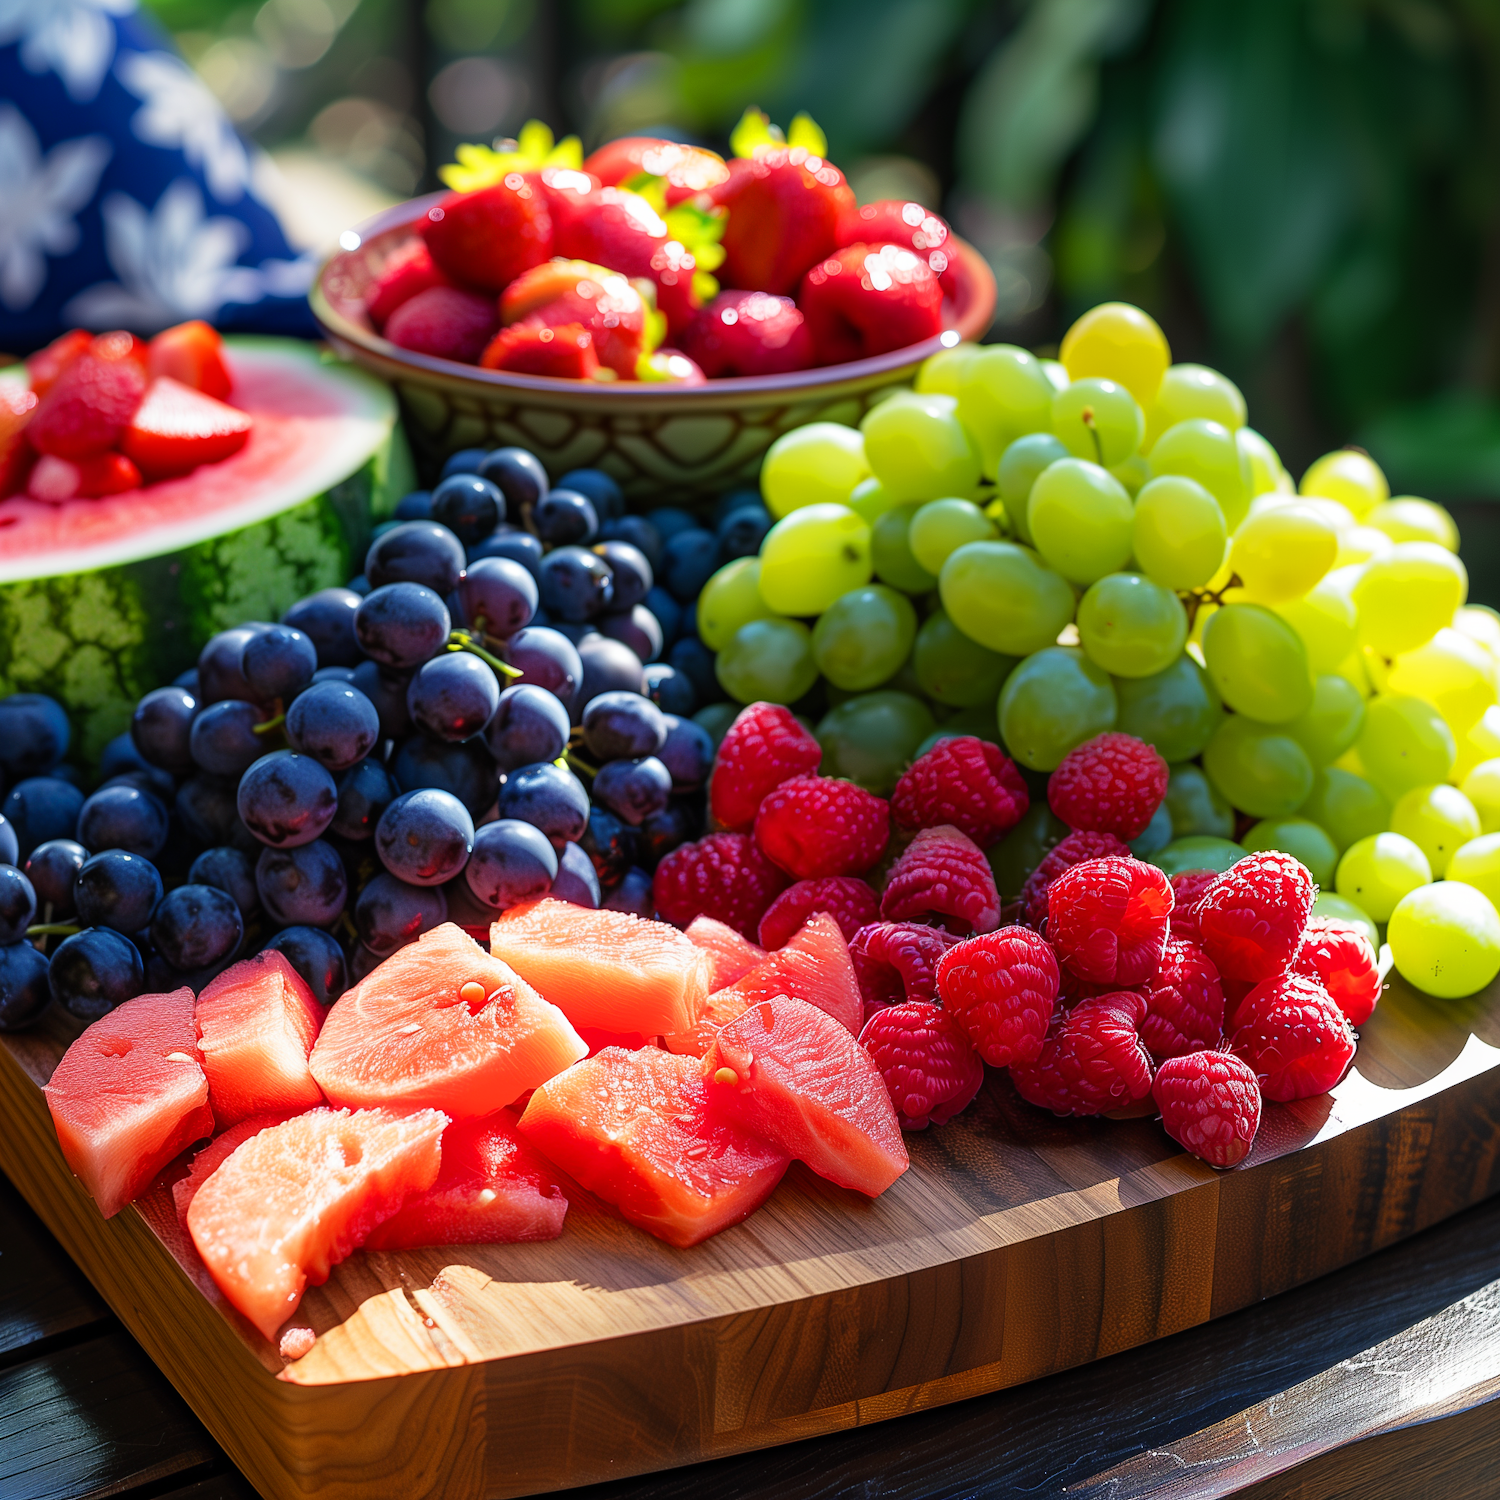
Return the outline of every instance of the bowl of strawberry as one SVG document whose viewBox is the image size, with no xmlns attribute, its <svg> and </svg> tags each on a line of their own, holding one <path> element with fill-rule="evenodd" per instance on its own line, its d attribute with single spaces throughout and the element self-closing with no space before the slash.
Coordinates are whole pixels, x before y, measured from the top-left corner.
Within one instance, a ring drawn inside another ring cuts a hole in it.
<svg viewBox="0 0 1500 1500">
<path fill-rule="evenodd" d="M 800 115 L 785 138 L 752 110 L 732 134 L 733 157 L 650 137 L 619 138 L 584 158 L 576 137 L 554 144 L 550 130 L 534 122 L 501 150 L 466 145 L 442 175 L 450 191 L 408 201 L 349 232 L 319 273 L 311 297 L 313 311 L 339 350 L 396 386 L 416 445 L 434 462 L 466 446 L 526 445 L 555 472 L 583 465 L 603 468 L 631 492 L 707 497 L 751 478 L 766 448 L 783 432 L 817 419 L 855 423 L 881 391 L 910 379 L 924 359 L 943 346 L 982 335 L 993 317 L 996 284 L 984 259 L 924 206 L 894 199 L 860 206 L 812 123 Z"/>
</svg>

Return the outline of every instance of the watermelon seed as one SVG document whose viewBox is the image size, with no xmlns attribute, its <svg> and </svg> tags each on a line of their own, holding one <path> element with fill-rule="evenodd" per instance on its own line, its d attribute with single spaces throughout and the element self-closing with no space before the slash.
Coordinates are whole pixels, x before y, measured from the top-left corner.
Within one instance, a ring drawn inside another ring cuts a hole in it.
<svg viewBox="0 0 1500 1500">
<path fill-rule="evenodd" d="M 420 1024 L 413 1022 L 399 1028 L 398 1034 L 408 1036 L 418 1033 L 421 1029 Z"/>
<path fill-rule="evenodd" d="M 166 1060 L 176 1061 L 186 1063 L 192 1063 L 196 1060 L 184 1053 L 179 1051 L 175 1051 L 170 1053 L 166 1054 Z"/>
<path fill-rule="evenodd" d="M 460 999 L 471 1008 L 482 1005 L 486 998 L 486 991 L 484 985 L 477 981 L 469 981 L 462 986 L 459 993 Z"/>
<path fill-rule="evenodd" d="M 729 1087 L 736 1087 L 739 1082 L 739 1077 L 736 1071 L 727 1067 L 720 1067 L 714 1075 L 714 1082 Z"/>
</svg>

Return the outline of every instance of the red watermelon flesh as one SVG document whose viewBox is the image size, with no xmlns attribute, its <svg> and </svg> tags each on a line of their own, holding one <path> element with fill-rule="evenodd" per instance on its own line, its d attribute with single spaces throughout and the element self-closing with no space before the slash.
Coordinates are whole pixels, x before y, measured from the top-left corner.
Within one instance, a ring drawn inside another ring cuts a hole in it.
<svg viewBox="0 0 1500 1500">
<path fill-rule="evenodd" d="M 306 984 L 280 952 L 269 949 L 232 966 L 205 987 L 196 1002 L 199 1043 L 210 1086 L 210 1101 L 220 1129 L 254 1115 L 277 1112 L 286 1115 L 324 1103 L 323 1094 L 309 1069 L 309 1058 L 325 1014 Z"/>
<path fill-rule="evenodd" d="M 172 1184 L 172 1193 L 179 1221 L 186 1225 L 188 1209 L 196 1192 L 238 1146 L 261 1131 L 292 1117 L 286 1114 L 273 1113 L 259 1115 L 243 1120 L 223 1131 L 194 1154 L 188 1175 Z"/>
<path fill-rule="evenodd" d="M 480 1243 L 513 1243 L 554 1239 L 561 1233 L 569 1202 L 553 1170 L 537 1151 L 519 1138 L 516 1114 L 504 1109 L 491 1115 L 450 1125 L 442 1137 L 442 1162 L 438 1178 L 427 1191 L 412 1195 L 395 1215 L 375 1228 L 363 1245 L 368 1250 L 389 1250 L 434 1245 Z"/>
<path fill-rule="evenodd" d="M 321 1107 L 261 1131 L 239 1145 L 199 1187 L 187 1211 L 188 1230 L 211 1276 L 227 1299 L 269 1339 L 295 1313 L 307 1284 L 325 1283 L 333 1265 L 347 1257 L 378 1224 L 391 1217 L 411 1194 L 426 1191 L 439 1174 L 441 1136 L 450 1121 L 441 1111 L 334 1110 Z"/>
<path fill-rule="evenodd" d="M 710 982 L 711 991 L 722 990 L 767 958 L 766 951 L 726 924 L 705 915 L 695 917 L 685 930 L 687 940 L 709 953 L 713 967 Z"/>
<path fill-rule="evenodd" d="M 587 1048 L 565 1016 L 497 957 L 489 955 L 454 923 L 443 923 L 387 959 L 330 1007 L 310 1060 L 311 1073 L 333 1104 L 354 1106 L 435 1107 L 458 1119 L 482 1116 L 511 1103 L 586 1055 Z"/>
<path fill-rule="evenodd" d="M 248 414 L 166 375 L 152 381 L 124 434 L 120 447 L 150 480 L 184 475 L 204 464 L 219 462 L 243 448 L 253 424 Z"/>
<path fill-rule="evenodd" d="M 650 1048 L 632 1052 L 611 1047 L 537 1089 L 521 1118 L 521 1134 L 582 1186 L 617 1207 L 624 1218 L 673 1245 L 687 1248 L 744 1219 L 766 1200 L 788 1166 L 788 1154 L 749 1133 L 712 1105 L 699 1061 Z"/>
<path fill-rule="evenodd" d="M 213 1119 L 208 1103 L 209 1085 L 197 1050 L 191 989 L 183 988 L 172 993 L 138 996 L 92 1024 L 69 1046 L 44 1090 L 64 1156 L 107 1219 L 137 1197 L 157 1173 L 189 1144 L 212 1133 Z"/>
<path fill-rule="evenodd" d="M 702 1062 L 711 1101 L 747 1129 L 790 1154 L 836 1184 L 877 1197 L 906 1170 L 910 1160 L 884 1078 L 867 1052 L 850 1033 L 826 1013 L 798 999 L 782 996 L 756 1003 L 719 1031 Z"/>
</svg>

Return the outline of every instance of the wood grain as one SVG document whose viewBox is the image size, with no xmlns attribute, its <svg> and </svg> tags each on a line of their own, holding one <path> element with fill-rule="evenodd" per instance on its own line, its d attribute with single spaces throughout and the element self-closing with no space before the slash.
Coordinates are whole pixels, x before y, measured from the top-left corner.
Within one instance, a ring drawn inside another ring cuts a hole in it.
<svg viewBox="0 0 1500 1500">
<path fill-rule="evenodd" d="M 746 1223 L 689 1252 L 661 1246 L 604 1211 L 571 1212 L 563 1238 L 549 1244 L 354 1255 L 299 1313 L 319 1336 L 311 1353 L 290 1367 L 216 1295 L 179 1230 L 164 1190 L 106 1223 L 66 1172 L 38 1089 L 66 1038 L 49 1032 L 0 1050 L 0 1163 L 265 1496 L 512 1496 L 602 1480 L 845 1429 L 1048 1375 L 1199 1324 L 1335 1268 L 1452 1213 L 1500 1188 L 1500 987 L 1461 1006 L 1435 1006 L 1396 983 L 1364 1032 L 1354 1071 L 1329 1098 L 1270 1108 L 1247 1165 L 1222 1177 L 1179 1152 L 1152 1121 L 1057 1121 L 1026 1106 L 998 1074 L 959 1121 L 912 1138 L 913 1169 L 873 1205 L 794 1169 L 768 1205 Z"/>
</svg>

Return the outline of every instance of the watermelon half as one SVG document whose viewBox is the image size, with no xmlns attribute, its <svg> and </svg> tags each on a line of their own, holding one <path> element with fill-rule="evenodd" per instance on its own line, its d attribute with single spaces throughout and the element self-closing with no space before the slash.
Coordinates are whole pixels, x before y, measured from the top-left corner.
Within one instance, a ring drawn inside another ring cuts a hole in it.
<svg viewBox="0 0 1500 1500">
<path fill-rule="evenodd" d="M 18 496 L 0 501 L 0 694 L 40 690 L 64 702 L 74 722 L 74 755 L 93 763 L 106 742 L 126 729 L 137 699 L 193 665 L 203 643 L 214 631 L 249 620 L 275 620 L 298 598 L 358 573 L 374 522 L 386 517 L 414 481 L 394 399 L 387 387 L 309 344 L 289 339 L 236 337 L 225 339 L 225 357 L 234 381 L 227 401 L 255 417 L 249 440 L 236 455 L 186 475 L 108 497 L 52 504 Z M 0 381 L 25 380 L 24 366 L 0 371 Z"/>
</svg>

